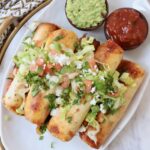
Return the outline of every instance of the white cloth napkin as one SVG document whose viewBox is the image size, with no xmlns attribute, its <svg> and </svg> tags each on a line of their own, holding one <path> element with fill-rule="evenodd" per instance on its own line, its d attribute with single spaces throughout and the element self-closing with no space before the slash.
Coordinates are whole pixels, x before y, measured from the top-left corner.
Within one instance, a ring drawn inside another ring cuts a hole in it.
<svg viewBox="0 0 150 150">
<path fill-rule="evenodd" d="M 2 24 L 5 18 L 9 16 L 13 16 L 19 18 L 21 18 L 25 16 L 28 12 L 32 10 L 40 4 L 46 0 L 0 0 L 0 24 Z M 2 46 L 4 41 L 8 35 L 10 31 L 11 27 L 9 26 L 3 33 L 0 37 L 0 49 Z"/>
</svg>

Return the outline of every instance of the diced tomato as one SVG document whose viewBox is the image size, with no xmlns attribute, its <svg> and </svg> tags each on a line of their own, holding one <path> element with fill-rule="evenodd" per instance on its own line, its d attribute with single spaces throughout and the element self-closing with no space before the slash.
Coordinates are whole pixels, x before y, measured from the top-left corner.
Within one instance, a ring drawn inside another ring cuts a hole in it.
<svg viewBox="0 0 150 150">
<path fill-rule="evenodd" d="M 36 39 L 35 44 L 37 47 L 41 47 L 43 43 L 43 41 L 37 40 Z"/>
<path fill-rule="evenodd" d="M 53 50 L 50 50 L 49 54 L 50 52 L 50 55 L 54 56 L 58 55 L 58 52 L 56 50 L 52 49 Z"/>
<path fill-rule="evenodd" d="M 93 70 L 97 69 L 97 67 L 96 63 L 94 59 L 90 59 L 88 62 L 91 69 Z"/>
<path fill-rule="evenodd" d="M 62 68 L 62 64 L 61 66 L 58 62 L 56 65 L 55 63 L 55 67 L 56 71 L 60 71 Z"/>
<path fill-rule="evenodd" d="M 30 71 L 33 72 L 37 71 L 38 67 L 37 64 L 31 64 L 30 67 Z"/>
<path fill-rule="evenodd" d="M 119 95 L 119 90 L 118 92 L 108 93 L 109 96 L 118 97 Z"/>
<path fill-rule="evenodd" d="M 40 71 L 38 75 L 42 77 L 43 75 L 44 77 L 45 72 L 42 66 L 41 69 L 39 67 Z"/>
<path fill-rule="evenodd" d="M 39 66 L 43 66 L 44 64 L 44 59 L 43 58 L 39 58 L 36 60 L 36 64 Z"/>
<path fill-rule="evenodd" d="M 46 65 L 44 71 L 45 74 L 49 74 L 53 75 L 54 74 L 52 69 L 53 67 L 53 65 L 49 63 L 49 64 Z"/>
<path fill-rule="evenodd" d="M 64 89 L 69 87 L 70 83 L 70 81 L 67 75 L 64 75 L 62 78 L 62 80 L 61 87 L 64 88 Z"/>
<path fill-rule="evenodd" d="M 86 80 L 84 81 L 85 87 L 85 91 L 86 93 L 90 93 L 90 92 L 92 88 L 92 80 Z"/>
</svg>

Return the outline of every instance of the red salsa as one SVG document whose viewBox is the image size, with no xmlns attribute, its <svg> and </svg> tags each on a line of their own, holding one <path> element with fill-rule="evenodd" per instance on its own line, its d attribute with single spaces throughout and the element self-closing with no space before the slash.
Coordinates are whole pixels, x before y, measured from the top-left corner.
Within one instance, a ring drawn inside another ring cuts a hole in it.
<svg viewBox="0 0 150 150">
<path fill-rule="evenodd" d="M 138 11 L 132 8 L 122 8 L 116 10 L 109 15 L 105 23 L 105 34 L 107 39 L 111 39 L 113 40 L 126 50 L 135 48 L 141 44 L 146 39 L 148 32 L 148 24 L 146 19 L 143 14 L 142 14 Z"/>
</svg>

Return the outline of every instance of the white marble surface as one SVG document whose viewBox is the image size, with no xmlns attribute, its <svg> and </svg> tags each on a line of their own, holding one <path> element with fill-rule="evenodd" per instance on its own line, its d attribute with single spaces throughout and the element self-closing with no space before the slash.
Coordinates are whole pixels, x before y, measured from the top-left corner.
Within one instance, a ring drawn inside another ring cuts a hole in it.
<svg viewBox="0 0 150 150">
<path fill-rule="evenodd" d="M 108 150 L 150 150 L 150 98 L 149 100 L 150 94 L 150 83 L 149 81 L 149 85 L 145 93 L 142 101 L 135 114 L 127 125 L 124 129 L 117 137 L 109 146 L 107 149 Z M 25 25 L 17 35 L 17 37 L 21 37 L 21 36 L 24 32 L 26 30 L 26 26 Z M 11 43 L 11 46 L 15 48 L 17 44 L 18 41 L 15 41 L 16 38 L 14 38 L 13 41 L 13 43 Z M 2 78 L 4 68 L 1 65 L 0 72 L 0 76 Z M 13 56 L 13 49 L 10 54 L 7 53 L 5 54 L 10 56 L 7 58 L 11 57 L 12 54 Z M 29 22 L 32 20 L 33 21 L 37 16 L 37 15 L 33 17 Z M 9 59 L 7 63 L 9 64 Z M 43 8 L 43 10 L 41 12 L 45 10 Z M 0 79 L 0 83 L 1 82 L 1 78 Z"/>
</svg>

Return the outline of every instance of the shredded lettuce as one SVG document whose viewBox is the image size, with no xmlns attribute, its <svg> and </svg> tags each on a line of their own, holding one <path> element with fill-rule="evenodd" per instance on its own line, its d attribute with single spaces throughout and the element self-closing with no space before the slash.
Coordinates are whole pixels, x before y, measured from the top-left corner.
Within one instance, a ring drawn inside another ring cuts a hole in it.
<svg viewBox="0 0 150 150">
<path fill-rule="evenodd" d="M 96 128 L 97 124 L 96 117 L 99 111 L 99 106 L 93 106 L 92 105 L 91 110 L 88 114 L 86 118 L 86 120 L 88 123 L 90 125 L 95 128 Z"/>
<path fill-rule="evenodd" d="M 86 38 L 82 38 L 81 42 L 81 46 L 84 47 L 88 45 L 92 45 L 94 40 L 94 38 L 92 37 L 88 37 L 90 38 L 84 37 Z"/>
<path fill-rule="evenodd" d="M 76 54 L 79 59 L 81 57 L 82 58 L 85 54 L 93 52 L 95 50 L 94 45 L 89 45 L 85 46 L 82 50 L 77 52 L 77 54 Z"/>
<path fill-rule="evenodd" d="M 129 73 L 126 73 L 126 72 L 122 74 L 120 78 L 120 80 L 126 84 L 127 85 L 132 85 L 134 83 L 134 79 L 133 81 L 132 77 L 130 77 Z"/>
</svg>

